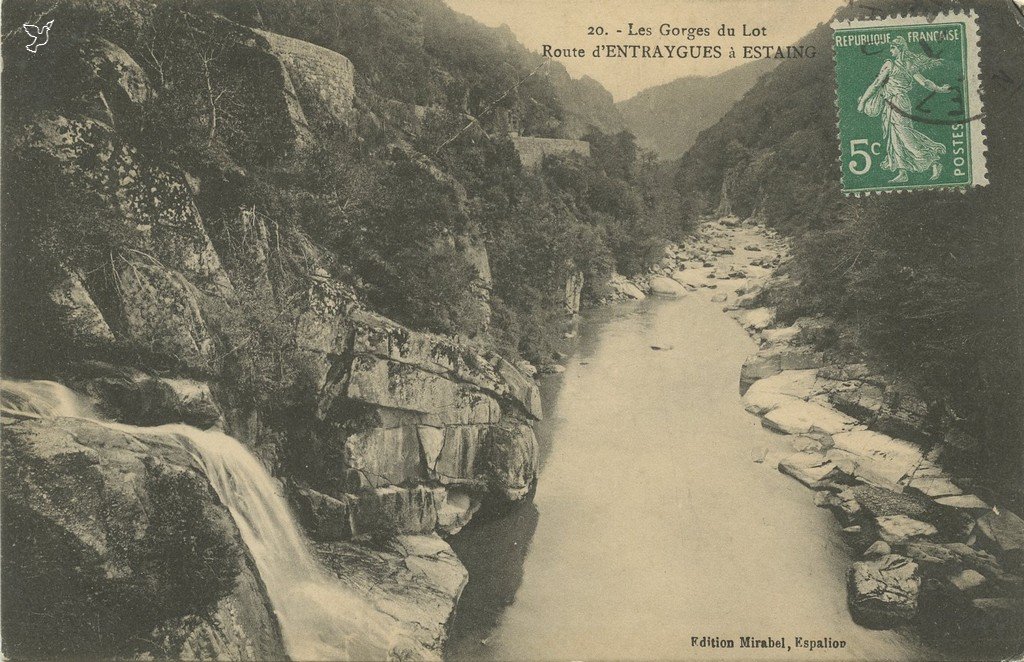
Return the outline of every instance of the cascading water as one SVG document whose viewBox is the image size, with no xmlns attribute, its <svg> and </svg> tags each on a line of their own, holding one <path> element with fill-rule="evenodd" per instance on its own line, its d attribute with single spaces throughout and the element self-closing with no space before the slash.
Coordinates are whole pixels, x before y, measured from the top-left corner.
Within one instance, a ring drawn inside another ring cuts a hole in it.
<svg viewBox="0 0 1024 662">
<path fill-rule="evenodd" d="M 206 431 L 182 424 L 143 428 L 99 420 L 87 399 L 55 382 L 3 380 L 0 384 L 0 405 L 5 411 L 38 417 L 73 417 L 89 419 L 107 427 L 131 434 L 175 440 L 190 450 L 201 462 L 214 489 L 231 514 L 254 560 L 280 624 L 286 650 L 291 658 L 297 660 L 379 660 L 402 654 L 403 639 L 394 620 L 387 617 L 321 567 L 309 550 L 277 482 L 242 443 L 217 430 Z"/>
<path fill-rule="evenodd" d="M 230 511 L 257 565 L 280 622 L 288 653 L 295 660 L 384 659 L 398 642 L 394 624 L 320 567 L 309 551 L 276 482 L 257 459 L 239 442 L 221 432 L 200 430 L 176 424 L 174 432 L 183 437 L 201 458 L 210 480 L 221 499 Z"/>
<path fill-rule="evenodd" d="M 23 381 L 7 379 L 0 381 L 0 407 L 9 412 L 38 417 L 73 417 L 95 419 L 96 414 L 90 401 L 86 398 L 56 382 L 43 380 Z"/>
</svg>

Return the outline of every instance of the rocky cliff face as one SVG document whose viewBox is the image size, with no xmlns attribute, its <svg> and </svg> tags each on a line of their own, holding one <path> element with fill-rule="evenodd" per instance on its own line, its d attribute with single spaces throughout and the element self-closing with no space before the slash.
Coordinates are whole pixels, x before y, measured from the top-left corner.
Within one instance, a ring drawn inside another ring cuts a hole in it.
<svg viewBox="0 0 1024 662">
<path fill-rule="evenodd" d="M 551 61 L 548 65 L 547 77 L 552 81 L 557 94 L 567 111 L 564 132 L 569 138 L 581 138 L 593 127 L 607 133 L 616 133 L 626 128 L 625 122 L 613 100 L 612 95 L 593 79 L 587 76 L 574 80 L 558 61 Z"/>
<path fill-rule="evenodd" d="M 320 539 L 335 539 L 379 531 L 411 533 L 460 529 L 483 501 L 500 502 L 523 498 L 533 484 L 536 470 L 536 441 L 528 422 L 541 417 L 540 395 L 534 382 L 500 356 L 476 351 L 448 337 L 413 332 L 371 313 L 353 311 L 347 318 L 323 317 L 338 304 L 328 298 L 312 304 L 300 320 L 299 347 L 318 372 L 318 416 L 325 431 L 307 452 L 309 488 L 300 488 L 304 514 Z M 358 424 L 350 417 L 354 407 L 358 412 Z"/>
<path fill-rule="evenodd" d="M 3 210 L 16 228 L 5 242 L 5 255 L 19 253 L 19 277 L 4 284 L 27 305 L 15 312 L 7 305 L 9 367 L 25 375 L 57 377 L 92 395 L 106 414 L 127 423 L 221 424 L 248 443 L 284 483 L 301 517 L 339 577 L 374 593 L 382 611 L 418 626 L 425 649 L 440 650 L 450 614 L 465 582 L 464 570 L 435 532 L 450 534 L 465 525 L 481 507 L 498 507 L 527 497 L 536 479 L 538 447 L 530 424 L 542 416 L 538 390 L 532 379 L 479 342 L 411 330 L 366 308 L 320 247 L 301 237 L 286 251 L 278 227 L 267 224 L 244 196 L 233 215 L 208 202 L 227 181 L 252 181 L 244 163 L 270 163 L 282 170 L 315 147 L 317 130 L 343 132 L 361 122 L 385 122 L 359 108 L 351 62 L 334 51 L 285 36 L 248 28 L 216 15 L 173 13 L 170 19 L 181 25 L 188 63 L 214 63 L 235 76 L 192 119 L 209 147 L 202 163 L 153 148 L 138 127 L 154 120 L 149 109 L 171 64 L 132 44 L 86 35 L 54 51 L 54 59 L 75 83 L 62 90 L 44 80 L 50 93 L 4 112 L 5 176 L 14 171 L 50 191 L 75 191 L 67 216 L 46 227 L 27 227 L 31 212 L 23 202 Z M 30 655 L 151 655 L 159 657 L 278 659 L 284 655 L 273 612 L 237 531 L 193 457 L 162 439 L 144 438 L 69 419 L 40 420 L 4 418 L 4 613 L 6 652 Z M 480 233 L 471 227 L 435 237 L 473 264 L 483 329 L 489 317 L 490 270 Z M 407 144 L 395 144 L 374 157 L 409 164 L 465 204 L 457 181 Z M 269 356 L 287 378 L 259 373 L 265 382 L 280 382 L 289 404 L 251 397 L 247 368 Z M 100 21 L 145 18 L 144 11 L 127 2 L 125 7 L 101 7 Z M 21 60 L 4 82 L 28 80 L 39 65 Z M 399 587 L 377 586 L 373 573 L 392 578 L 395 564 L 406 568 Z M 274 314 L 251 321 L 250 311 L 272 301 Z M 165 546 L 197 542 L 178 556 Z"/>
</svg>

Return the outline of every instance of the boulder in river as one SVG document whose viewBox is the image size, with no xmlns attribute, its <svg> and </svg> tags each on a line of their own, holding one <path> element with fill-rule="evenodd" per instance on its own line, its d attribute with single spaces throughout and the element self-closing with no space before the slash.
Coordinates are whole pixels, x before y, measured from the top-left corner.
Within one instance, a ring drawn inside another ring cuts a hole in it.
<svg viewBox="0 0 1024 662">
<path fill-rule="evenodd" d="M 887 542 L 880 540 L 873 542 L 863 553 L 862 556 L 868 559 L 884 557 L 892 553 L 891 547 Z"/>
<path fill-rule="evenodd" d="M 879 629 L 888 629 L 911 621 L 917 614 L 921 580 L 916 563 L 907 557 L 890 554 L 876 559 L 854 562 L 848 573 L 848 604 L 854 621 L 864 626 Z"/>
<path fill-rule="evenodd" d="M 432 659 L 440 657 L 448 631 L 448 626 L 459 598 L 468 581 L 468 574 L 449 545 L 436 534 L 403 536 L 366 543 L 319 543 L 314 550 L 323 564 L 335 572 L 340 580 L 354 589 L 380 612 L 394 619 L 396 631 L 403 631 L 423 649 L 408 651 L 413 655 L 408 659 Z"/>
<path fill-rule="evenodd" d="M 767 348 L 747 357 L 741 369 L 740 382 L 740 395 L 744 394 L 755 381 L 775 375 L 783 371 L 793 370 L 816 369 L 822 366 L 823 359 L 821 353 L 805 347 L 793 347 L 785 345 L 780 345 Z"/>
<path fill-rule="evenodd" d="M 864 511 L 875 517 L 881 517 L 897 515 L 905 515 L 914 519 L 932 523 L 941 517 L 944 509 L 925 497 L 908 494 L 903 494 L 877 486 L 869 485 L 857 485 L 848 490 L 849 495 L 854 499 Z"/>
<path fill-rule="evenodd" d="M 950 578 L 950 584 L 962 594 L 974 593 L 986 583 L 986 578 L 980 573 L 971 569 L 967 569 Z"/>
<path fill-rule="evenodd" d="M 974 520 L 969 515 L 960 510 L 940 505 L 928 498 L 921 495 L 909 493 L 901 493 L 873 485 L 856 485 L 843 493 L 853 497 L 864 512 L 876 519 L 900 516 L 935 526 L 943 540 L 965 540 Z"/>
<path fill-rule="evenodd" d="M 916 471 L 907 483 L 907 488 L 912 488 L 923 494 L 933 498 L 962 495 L 963 491 L 953 482 L 949 476 L 942 474 L 936 475 L 918 476 Z"/>
<path fill-rule="evenodd" d="M 990 510 L 990 505 L 972 493 L 959 495 L 940 497 L 935 499 L 936 503 L 950 507 L 968 510 Z"/>
<path fill-rule="evenodd" d="M 965 569 L 972 569 L 989 578 L 1001 578 L 1005 574 L 995 557 L 985 551 L 976 549 L 963 543 L 944 543 L 921 540 L 909 542 L 902 547 L 904 554 L 917 562 L 925 574 L 947 575 Z"/>
<path fill-rule="evenodd" d="M 612 292 L 612 299 L 624 299 L 643 300 L 647 297 L 641 289 L 635 284 L 624 276 L 614 273 L 608 280 L 607 285 Z"/>
<path fill-rule="evenodd" d="M 815 489 L 820 489 L 824 480 L 836 471 L 836 467 L 819 453 L 809 453 L 801 452 L 789 456 L 779 461 L 778 467 L 779 471 L 796 479 L 808 487 Z"/>
<path fill-rule="evenodd" d="M 695 288 L 699 288 L 707 283 L 708 276 L 711 271 L 710 265 L 706 267 L 690 268 L 672 273 L 672 279 L 684 286 L 691 286 Z"/>
<path fill-rule="evenodd" d="M 755 381 L 742 397 L 746 411 L 759 415 L 764 414 L 783 405 L 803 400 L 820 392 L 817 382 L 816 370 L 789 370 Z"/>
<path fill-rule="evenodd" d="M 768 329 L 764 329 L 761 334 L 763 340 L 771 344 L 783 343 L 787 343 L 791 342 L 797 338 L 801 331 L 800 327 L 794 325 L 787 327 Z"/>
<path fill-rule="evenodd" d="M 834 504 L 833 511 L 840 523 L 844 525 L 848 525 L 852 523 L 863 521 L 864 517 L 864 512 L 856 498 L 855 494 L 852 490 L 848 489 L 837 493 Z"/>
<path fill-rule="evenodd" d="M 649 284 L 652 294 L 661 296 L 676 297 L 684 296 L 687 293 L 684 287 L 677 281 L 665 276 L 655 276 L 650 279 Z"/>
<path fill-rule="evenodd" d="M 774 310 L 767 308 L 756 308 L 754 309 L 745 311 L 739 315 L 739 321 L 744 328 L 748 330 L 759 331 L 768 327 L 774 320 Z"/>
</svg>

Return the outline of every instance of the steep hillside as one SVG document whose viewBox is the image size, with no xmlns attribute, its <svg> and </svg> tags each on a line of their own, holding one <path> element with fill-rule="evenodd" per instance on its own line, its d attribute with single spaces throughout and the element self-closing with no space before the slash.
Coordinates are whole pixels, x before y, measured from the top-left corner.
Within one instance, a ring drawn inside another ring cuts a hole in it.
<svg viewBox="0 0 1024 662">
<path fill-rule="evenodd" d="M 547 66 L 547 74 L 555 86 L 556 93 L 565 110 L 564 124 L 567 135 L 574 138 L 583 137 L 592 127 L 604 133 L 616 133 L 626 128 L 625 123 L 610 93 L 595 80 L 587 76 L 576 79 L 572 78 L 560 63 L 552 61 Z M 641 146 L 651 150 L 646 144 Z"/>
<path fill-rule="evenodd" d="M 473 115 L 487 130 L 515 130 L 526 135 L 579 138 L 592 125 L 605 132 L 615 132 L 624 128 L 609 93 L 591 78 L 573 79 L 561 64 L 546 60 L 524 48 L 507 26 L 492 29 L 448 8 L 441 0 L 422 0 L 406 5 L 399 3 L 332 2 L 325 0 L 218 0 L 216 6 L 235 21 L 292 35 L 342 53 L 355 64 L 358 86 L 366 97 L 378 96 L 423 106 L 442 106 Z M 512 94 L 501 96 L 514 87 Z"/>
<path fill-rule="evenodd" d="M 628 129 L 635 134 L 641 147 L 655 152 L 661 160 L 671 160 L 679 158 L 691 147 L 701 131 L 713 125 L 751 88 L 760 76 L 774 67 L 777 62 L 770 60 L 760 60 L 748 63 L 714 76 L 690 76 L 641 91 L 635 96 L 616 105 Z"/>
<path fill-rule="evenodd" d="M 1024 459 L 1024 348 L 1021 341 L 1024 318 L 1021 210 L 1024 200 L 1018 178 L 1024 167 L 1024 127 L 1020 120 L 1021 97 L 1018 73 L 1024 68 L 1024 43 L 1011 13 L 1001 1 L 856 3 L 839 11 L 840 18 L 866 17 L 888 12 L 924 13 L 967 6 L 978 12 L 981 35 L 989 185 L 962 193 L 941 191 L 845 199 L 839 191 L 832 60 L 828 57 L 784 62 L 767 74 L 715 126 L 704 132 L 678 165 L 677 186 L 695 215 L 725 208 L 742 217 L 754 216 L 795 236 L 796 257 L 789 270 L 799 286 L 782 298 L 785 318 L 820 313 L 836 317 L 857 331 L 875 358 L 914 380 L 928 395 L 937 440 L 944 441 L 957 468 L 1019 496 Z M 830 53 L 830 27 L 821 26 L 802 41 Z"/>
</svg>

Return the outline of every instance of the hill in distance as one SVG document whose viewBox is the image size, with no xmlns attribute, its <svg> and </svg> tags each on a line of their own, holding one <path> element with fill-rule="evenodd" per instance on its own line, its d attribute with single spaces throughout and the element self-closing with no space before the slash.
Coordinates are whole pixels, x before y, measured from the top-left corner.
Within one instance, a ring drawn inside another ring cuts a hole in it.
<svg viewBox="0 0 1024 662">
<path fill-rule="evenodd" d="M 674 160 L 683 155 L 693 144 L 701 131 L 715 124 L 756 82 L 762 75 L 773 68 L 776 62 L 771 60 L 760 60 L 748 63 L 714 76 L 687 76 L 668 83 L 643 90 L 635 96 L 616 105 L 628 129 L 635 134 L 641 146 L 656 153 L 661 160 Z"/>
</svg>

